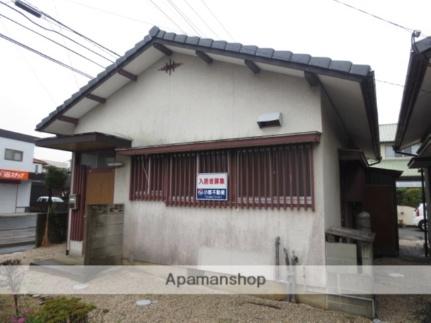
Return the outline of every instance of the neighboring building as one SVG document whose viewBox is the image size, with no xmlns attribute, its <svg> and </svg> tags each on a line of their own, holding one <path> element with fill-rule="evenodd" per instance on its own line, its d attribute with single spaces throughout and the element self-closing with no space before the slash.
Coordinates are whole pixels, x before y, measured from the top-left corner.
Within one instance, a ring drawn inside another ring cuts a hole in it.
<svg viewBox="0 0 431 323">
<path fill-rule="evenodd" d="M 412 44 L 409 63 L 398 124 L 395 142 L 395 150 L 403 149 L 420 144 L 420 148 L 416 152 L 417 156 L 410 159 L 408 166 L 413 169 L 424 169 L 424 178 L 427 208 L 425 214 L 428 214 L 428 219 L 431 209 L 431 108 L 431 36 L 418 42 Z M 431 226 L 428 225 L 428 240 L 431 245 Z"/>
<path fill-rule="evenodd" d="M 38 159 L 34 158 L 33 160 L 34 168 L 34 173 L 37 174 L 45 173 L 46 171 L 46 167 L 51 166 L 68 170 L 69 172 L 70 168 L 70 163 L 68 162 L 63 162 L 55 161 L 44 159 Z"/>
<path fill-rule="evenodd" d="M 402 171 L 402 175 L 398 179 L 396 183 L 397 187 L 421 187 L 420 174 L 417 169 L 410 169 L 407 164 L 412 157 L 395 151 L 393 147 L 395 140 L 397 125 L 398 124 L 394 123 L 392 124 L 382 124 L 379 126 L 380 142 L 382 161 L 374 167 L 380 168 L 397 170 L 398 171 Z M 417 143 L 416 145 L 410 146 L 402 150 L 402 153 L 415 154 L 419 146 Z"/>
<path fill-rule="evenodd" d="M 374 75 L 369 66 L 258 47 L 168 33 L 154 27 L 142 41 L 37 125 L 37 130 L 58 135 L 37 141 L 39 146 L 72 151 L 73 192 L 79 195 L 77 209 L 71 211 L 68 248 L 72 254 L 83 254 L 85 205 L 119 203 L 124 205 L 124 222 L 123 256 L 158 264 L 275 264 L 274 242 L 280 236 L 282 245 L 297 255 L 301 264 L 326 264 L 325 233 L 327 228 L 354 224 L 352 219 L 365 190 L 365 173 L 368 168 L 367 159 L 379 160 L 380 154 Z M 345 190 L 357 194 L 347 199 L 340 187 L 342 179 Z M 351 173 L 361 167 L 365 170 L 351 182 Z M 210 201 L 198 200 L 198 196 L 214 199 Z M 340 163 L 346 166 L 341 177 Z M 199 189 L 201 183 L 209 185 Z"/>
<path fill-rule="evenodd" d="M 30 205 L 30 199 L 31 183 L 29 175 L 34 170 L 33 165 L 33 157 L 36 137 L 6 130 L 0 128 L 0 213 L 14 213 L 25 212 Z"/>
</svg>

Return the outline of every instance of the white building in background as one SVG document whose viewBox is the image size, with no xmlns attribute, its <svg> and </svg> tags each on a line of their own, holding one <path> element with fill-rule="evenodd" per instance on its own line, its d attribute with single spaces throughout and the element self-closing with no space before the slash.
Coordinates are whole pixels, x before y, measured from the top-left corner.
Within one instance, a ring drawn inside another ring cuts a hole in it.
<svg viewBox="0 0 431 323">
<path fill-rule="evenodd" d="M 415 144 L 403 149 L 402 152 L 407 154 L 402 154 L 395 151 L 393 147 L 395 143 L 395 139 L 397 124 L 393 123 L 394 124 L 383 124 L 379 125 L 380 145 L 382 161 L 374 167 L 380 168 L 397 170 L 403 172 L 401 176 L 398 179 L 396 185 L 400 188 L 416 187 L 421 188 L 421 177 L 419 171 L 416 169 L 412 169 L 408 167 L 408 163 L 411 158 L 408 154 L 416 154 L 420 144 Z"/>
<path fill-rule="evenodd" d="M 15 132 L 0 129 L 0 214 L 9 213 L 15 213 L 24 212 L 30 203 L 31 181 L 29 177 L 30 173 L 34 171 L 33 158 L 36 137 L 31 136 Z"/>
<path fill-rule="evenodd" d="M 45 159 L 40 159 L 34 158 L 33 161 L 33 170 L 35 174 L 38 174 L 45 173 L 48 166 L 52 166 L 70 171 L 70 163 L 69 161 L 65 162 L 54 161 Z"/>
</svg>

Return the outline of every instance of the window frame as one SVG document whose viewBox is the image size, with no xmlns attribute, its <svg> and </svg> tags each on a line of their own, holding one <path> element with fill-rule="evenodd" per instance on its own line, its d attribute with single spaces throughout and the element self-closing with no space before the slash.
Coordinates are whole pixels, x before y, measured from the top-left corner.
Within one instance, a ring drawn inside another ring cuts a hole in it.
<svg viewBox="0 0 431 323">
<path fill-rule="evenodd" d="M 4 157 L 5 160 L 18 162 L 22 162 L 24 157 L 24 153 L 23 151 L 9 148 L 5 148 Z M 16 159 L 14 158 L 16 153 L 20 154 L 20 158 L 18 159 Z M 8 158 L 8 152 L 12 154 L 12 158 Z"/>
<path fill-rule="evenodd" d="M 131 157 L 131 171 L 129 199 L 133 201 L 144 200 L 154 200 L 163 201 L 168 206 L 228 207 L 235 208 L 269 208 L 273 209 L 302 208 L 315 210 L 314 181 L 314 145 L 309 143 L 268 146 L 193 152 L 137 155 Z M 228 201 L 206 201 L 196 200 L 196 177 L 198 173 L 228 173 Z M 152 177 L 152 170 L 155 166 L 155 160 L 159 161 L 157 178 L 160 191 L 156 194 L 151 193 Z M 254 165 L 246 172 L 241 165 L 241 154 L 245 151 L 249 152 L 250 158 L 247 162 Z M 289 176 L 289 191 L 280 189 L 283 182 L 277 179 L 281 176 Z M 150 178 L 147 182 L 143 182 L 146 172 Z M 262 167 L 266 168 L 264 172 L 256 171 Z M 250 186 L 250 181 L 257 181 Z M 242 195 L 245 187 L 246 194 Z M 261 183 L 265 188 L 259 187 Z"/>
</svg>

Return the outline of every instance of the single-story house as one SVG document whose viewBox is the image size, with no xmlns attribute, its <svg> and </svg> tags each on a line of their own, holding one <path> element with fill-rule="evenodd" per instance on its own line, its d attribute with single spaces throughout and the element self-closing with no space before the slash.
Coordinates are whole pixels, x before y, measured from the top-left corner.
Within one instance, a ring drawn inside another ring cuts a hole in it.
<svg viewBox="0 0 431 323">
<path fill-rule="evenodd" d="M 428 37 L 412 44 L 404 91 L 394 146 L 395 150 L 401 150 L 419 143 L 421 145 L 409 163 L 409 168 L 423 169 L 427 210 L 424 215 L 430 214 L 431 200 L 431 114 L 430 106 L 431 101 L 431 37 Z M 428 235 L 428 242 L 431 243 L 430 233 Z M 430 232 L 428 225 L 428 234 Z"/>
<path fill-rule="evenodd" d="M 374 74 L 370 66 L 295 53 L 171 33 L 153 27 L 145 38 L 66 101 L 37 125 L 37 130 L 57 135 L 37 141 L 39 146 L 73 151 L 72 171 L 73 175 L 72 192 L 78 195 L 78 206 L 70 212 L 68 248 L 71 254 L 82 254 L 85 229 L 84 217 L 87 204 L 123 204 L 124 211 L 123 257 L 159 264 L 275 264 L 275 242 L 278 236 L 282 246 L 295 253 L 301 264 L 326 264 L 325 231 L 330 227 L 354 226 L 353 218 L 363 195 L 366 178 L 357 172 L 358 167 L 368 168 L 368 160 L 380 160 L 379 135 Z M 342 185 L 354 195 L 343 201 Z"/>
</svg>

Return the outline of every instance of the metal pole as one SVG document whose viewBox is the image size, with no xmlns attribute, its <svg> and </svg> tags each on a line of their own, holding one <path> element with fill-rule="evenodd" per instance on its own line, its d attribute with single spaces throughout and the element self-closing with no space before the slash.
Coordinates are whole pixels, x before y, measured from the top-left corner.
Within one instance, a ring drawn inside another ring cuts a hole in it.
<svg viewBox="0 0 431 323">
<path fill-rule="evenodd" d="M 424 228 L 424 237 L 425 243 L 424 247 L 425 253 L 425 257 L 428 257 L 428 242 L 427 215 L 426 199 L 425 195 L 424 176 L 424 172 L 423 168 L 420 169 L 421 177 L 422 199 L 423 210 Z"/>
</svg>

